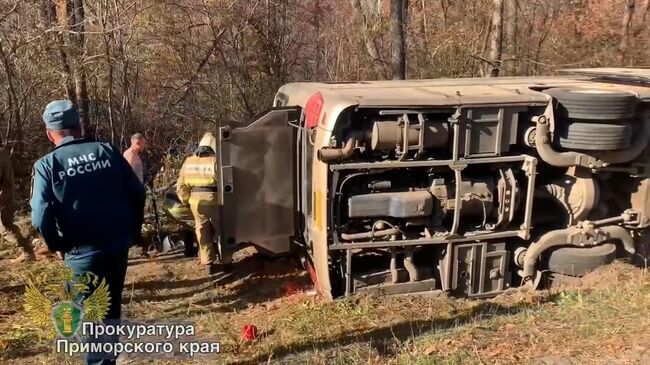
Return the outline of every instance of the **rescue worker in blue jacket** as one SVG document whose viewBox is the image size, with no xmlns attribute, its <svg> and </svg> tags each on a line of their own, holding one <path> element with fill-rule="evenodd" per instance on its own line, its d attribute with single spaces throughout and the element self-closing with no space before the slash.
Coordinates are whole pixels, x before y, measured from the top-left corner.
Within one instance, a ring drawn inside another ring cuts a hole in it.
<svg viewBox="0 0 650 365">
<path fill-rule="evenodd" d="M 123 286 L 127 267 L 128 249 L 134 239 L 139 239 L 143 220 L 145 197 L 144 187 L 118 149 L 110 144 L 81 138 L 78 110 L 69 100 L 58 100 L 48 104 L 43 115 L 48 138 L 55 146 L 54 150 L 37 161 L 34 166 L 34 178 L 31 203 L 33 225 L 42 235 L 50 251 L 56 252 L 73 271 L 76 276 L 91 272 L 101 278 L 105 278 L 110 290 L 110 307 L 106 319 L 119 319 Z M 116 359 L 108 359 L 102 354 L 89 354 L 86 359 L 87 364 L 114 364 Z M 84 295 L 89 296 L 95 288 L 91 288 L 91 292 Z"/>
</svg>

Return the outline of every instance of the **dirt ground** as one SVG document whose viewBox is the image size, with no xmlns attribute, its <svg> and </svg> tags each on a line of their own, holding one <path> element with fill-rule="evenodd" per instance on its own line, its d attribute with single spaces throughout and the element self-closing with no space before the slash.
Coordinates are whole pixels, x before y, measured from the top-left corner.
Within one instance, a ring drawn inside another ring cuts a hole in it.
<svg viewBox="0 0 650 365">
<path fill-rule="evenodd" d="M 313 292 L 307 275 L 289 258 L 267 259 L 256 254 L 252 248 L 236 254 L 236 271 L 216 286 L 207 280 L 195 258 L 185 258 L 180 251 L 147 259 L 134 257 L 129 265 L 124 293 L 123 317 L 140 322 L 178 320 L 194 322 L 200 337 L 221 342 L 221 353 L 206 357 L 176 359 L 152 356 L 130 359 L 134 364 L 222 364 L 294 363 L 299 364 L 645 364 L 650 364 L 650 338 L 646 338 L 650 328 L 650 277 L 645 270 L 619 263 L 593 273 L 580 282 L 573 282 L 548 291 L 524 292 L 516 290 L 490 300 L 458 300 L 434 296 L 416 296 L 379 298 L 360 296 L 333 302 L 326 302 Z M 43 272 L 61 263 L 53 259 L 24 265 L 13 265 L 8 260 L 14 252 L 4 247 L 0 262 L 0 364 L 19 364 L 79 363 L 79 359 L 68 359 L 52 353 L 52 341 L 40 337 L 22 310 L 25 274 Z M 259 329 L 259 338 L 252 342 L 242 340 L 242 327 L 251 323 Z"/>
</svg>

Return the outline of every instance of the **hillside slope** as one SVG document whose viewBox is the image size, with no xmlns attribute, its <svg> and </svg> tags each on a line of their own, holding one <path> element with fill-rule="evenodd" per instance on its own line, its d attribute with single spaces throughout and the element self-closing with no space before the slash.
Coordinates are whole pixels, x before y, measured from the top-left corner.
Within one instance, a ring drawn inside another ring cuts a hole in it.
<svg viewBox="0 0 650 365">
<path fill-rule="evenodd" d="M 311 291 L 306 275 L 287 259 L 265 260 L 249 252 L 239 253 L 237 270 L 234 277 L 224 278 L 221 286 L 215 287 L 205 280 L 197 263 L 177 253 L 150 259 L 132 259 L 124 295 L 124 313 L 127 318 L 141 321 L 188 320 L 196 323 L 199 337 L 220 340 L 223 352 L 208 358 L 183 359 L 182 363 L 235 363 L 398 364 L 650 364 L 650 315 L 650 276 L 643 270 L 619 263 L 591 274 L 580 282 L 543 292 L 513 292 L 491 300 L 459 300 L 430 296 L 378 298 L 356 297 L 331 303 L 323 301 Z M 60 264 L 54 261 L 40 261 L 35 264 L 14 266 L 2 259 L 0 266 L 9 268 L 0 272 L 0 363 L 50 363 L 55 360 L 64 363 L 78 363 L 51 353 L 51 341 L 39 338 L 40 333 L 25 317 L 22 307 L 23 279 L 27 274 L 40 275 Z M 255 343 L 241 341 L 241 328 L 247 324 L 255 324 L 261 335 Z M 148 357 L 136 359 L 131 363 L 177 364 L 177 359 Z"/>
</svg>

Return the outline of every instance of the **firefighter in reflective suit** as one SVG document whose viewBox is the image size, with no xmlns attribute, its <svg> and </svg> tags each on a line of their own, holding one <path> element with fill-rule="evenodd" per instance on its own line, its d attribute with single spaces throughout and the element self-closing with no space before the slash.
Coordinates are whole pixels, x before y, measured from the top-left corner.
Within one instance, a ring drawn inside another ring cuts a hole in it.
<svg viewBox="0 0 650 365">
<path fill-rule="evenodd" d="M 221 271 L 216 262 L 218 248 L 220 261 L 223 271 L 231 271 L 232 252 L 225 242 L 221 242 L 219 228 L 220 212 L 218 200 L 218 181 L 216 173 L 216 139 L 212 133 L 205 133 L 193 155 L 187 158 L 182 166 L 176 186 L 178 197 L 184 205 L 189 203 L 195 222 L 196 233 L 199 245 L 199 253 L 201 264 L 205 265 L 208 275 L 212 276 Z"/>
</svg>

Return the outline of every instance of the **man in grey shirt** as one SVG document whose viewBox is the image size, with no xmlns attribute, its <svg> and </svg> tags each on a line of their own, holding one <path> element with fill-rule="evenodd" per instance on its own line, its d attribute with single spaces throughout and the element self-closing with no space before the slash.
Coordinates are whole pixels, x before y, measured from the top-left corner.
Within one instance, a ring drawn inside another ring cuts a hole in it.
<svg viewBox="0 0 650 365">
<path fill-rule="evenodd" d="M 146 139 L 142 133 L 136 133 L 131 136 L 131 144 L 129 148 L 122 154 L 132 168 L 141 183 L 144 183 L 144 169 L 141 157 L 140 156 L 144 151 L 146 147 Z"/>
</svg>

